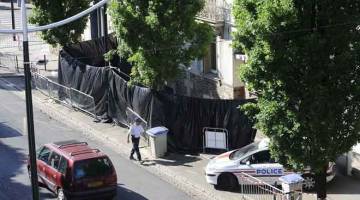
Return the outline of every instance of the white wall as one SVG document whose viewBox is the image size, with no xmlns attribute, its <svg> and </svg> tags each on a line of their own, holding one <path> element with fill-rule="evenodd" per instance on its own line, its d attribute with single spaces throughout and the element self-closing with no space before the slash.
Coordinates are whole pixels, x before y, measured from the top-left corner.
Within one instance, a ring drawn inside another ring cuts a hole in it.
<svg viewBox="0 0 360 200">
<path fill-rule="evenodd" d="M 84 41 L 89 40 L 91 40 L 91 35 L 90 20 L 90 16 L 88 20 L 87 19 L 86 30 L 85 28 L 83 35 L 82 33 L 82 38 Z"/>
<path fill-rule="evenodd" d="M 234 83 L 234 87 L 244 86 L 244 82 L 243 84 L 240 80 L 238 71 L 242 64 L 244 64 L 244 55 L 240 55 L 240 59 L 239 57 L 234 55 L 234 59 L 233 62 L 234 62 L 233 66 L 234 70 L 233 75 Z"/>
<path fill-rule="evenodd" d="M 360 143 L 359 143 L 353 147 L 353 152 L 358 153 L 356 154 L 360 154 Z"/>
<path fill-rule="evenodd" d="M 91 40 L 91 30 L 90 15 L 89 16 L 87 22 L 86 27 L 83 34 L 82 33 L 82 38 L 84 41 L 89 40 Z M 110 14 L 107 14 L 107 18 L 108 34 L 110 34 L 114 32 L 114 30 L 111 22 L 111 18 Z"/>
<path fill-rule="evenodd" d="M 236 31 L 233 23 L 234 18 L 232 14 L 230 23 L 225 23 L 224 30 L 224 38 L 222 39 L 217 38 L 217 63 L 219 76 L 225 84 L 229 85 L 233 87 L 239 87 L 244 85 L 240 80 L 237 72 L 240 65 L 244 63 L 244 57 L 236 58 L 234 54 L 234 51 L 232 47 L 232 32 Z M 232 7 L 233 0 L 224 0 L 228 4 Z"/>
<path fill-rule="evenodd" d="M 218 75 L 221 80 L 223 84 L 227 84 L 228 85 L 233 86 L 234 82 L 233 75 L 234 69 L 233 62 L 233 50 L 231 46 L 232 41 L 221 39 L 218 36 L 216 41 L 217 47 L 217 63 Z"/>
<path fill-rule="evenodd" d="M 357 174 L 359 174 L 360 170 L 360 143 L 359 143 L 353 147 L 352 152 L 350 151 L 348 155 L 349 156 L 348 159 L 348 167 L 347 171 L 348 175 Z"/>
</svg>

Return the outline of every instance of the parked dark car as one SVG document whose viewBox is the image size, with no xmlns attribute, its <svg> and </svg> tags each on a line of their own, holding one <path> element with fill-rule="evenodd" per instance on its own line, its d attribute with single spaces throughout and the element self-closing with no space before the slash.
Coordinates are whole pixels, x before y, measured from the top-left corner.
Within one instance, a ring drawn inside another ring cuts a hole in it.
<svg viewBox="0 0 360 200">
<path fill-rule="evenodd" d="M 70 141 L 65 141 L 63 142 L 59 142 L 46 144 L 37 150 L 37 168 L 39 185 L 47 188 L 55 194 L 59 200 L 80 199 L 112 199 L 116 196 L 117 182 L 117 177 L 116 172 L 110 159 L 103 153 L 99 150 L 90 148 L 86 142 Z M 30 174 L 30 166 L 28 160 L 28 169 Z"/>
</svg>

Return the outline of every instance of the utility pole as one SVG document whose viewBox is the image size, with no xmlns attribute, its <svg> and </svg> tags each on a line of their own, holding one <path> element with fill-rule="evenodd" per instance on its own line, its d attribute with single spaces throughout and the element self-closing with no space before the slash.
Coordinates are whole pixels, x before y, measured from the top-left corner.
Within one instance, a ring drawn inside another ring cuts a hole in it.
<svg viewBox="0 0 360 200">
<path fill-rule="evenodd" d="M 28 34 L 27 14 L 25 0 L 21 0 L 22 23 L 23 33 L 23 51 L 24 67 L 25 83 L 26 105 L 27 120 L 28 140 L 29 151 L 30 163 L 31 178 L 32 194 L 33 200 L 39 200 L 38 178 L 37 173 L 36 157 L 35 144 L 35 135 L 34 130 L 33 111 L 32 99 L 31 82 L 31 76 L 29 58 Z"/>
<path fill-rule="evenodd" d="M 14 8 L 14 4 L 13 0 L 11 0 L 11 10 L 12 24 L 12 28 L 14 31 L 15 27 L 15 23 Z M 16 41 L 16 37 L 14 33 L 13 36 L 13 41 Z"/>
</svg>

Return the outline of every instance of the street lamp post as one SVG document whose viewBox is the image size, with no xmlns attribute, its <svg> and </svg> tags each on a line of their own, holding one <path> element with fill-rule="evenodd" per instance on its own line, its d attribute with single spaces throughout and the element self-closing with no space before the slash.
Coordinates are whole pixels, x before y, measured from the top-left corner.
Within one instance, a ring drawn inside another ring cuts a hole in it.
<svg viewBox="0 0 360 200">
<path fill-rule="evenodd" d="M 32 96 L 31 85 L 31 76 L 29 58 L 28 34 L 28 29 L 26 9 L 25 0 L 21 0 L 22 23 L 23 33 L 23 53 L 24 67 L 25 83 L 26 105 L 27 120 L 28 140 L 30 163 L 32 194 L 33 200 L 39 200 L 38 180 L 36 160 L 35 143 L 34 125 L 33 116 Z"/>
</svg>

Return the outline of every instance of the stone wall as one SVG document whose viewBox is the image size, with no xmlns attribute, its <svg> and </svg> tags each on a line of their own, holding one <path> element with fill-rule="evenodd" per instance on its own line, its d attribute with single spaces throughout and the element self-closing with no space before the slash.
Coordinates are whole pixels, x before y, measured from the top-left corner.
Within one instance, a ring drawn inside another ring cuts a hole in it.
<svg viewBox="0 0 360 200">
<path fill-rule="evenodd" d="M 222 83 L 222 81 L 213 74 L 198 75 L 190 72 L 184 72 L 178 79 L 168 86 L 173 89 L 175 93 L 181 95 L 201 98 L 216 99 L 238 99 L 245 98 L 245 92 L 244 87 L 240 87 L 234 88 L 232 86 Z"/>
</svg>

